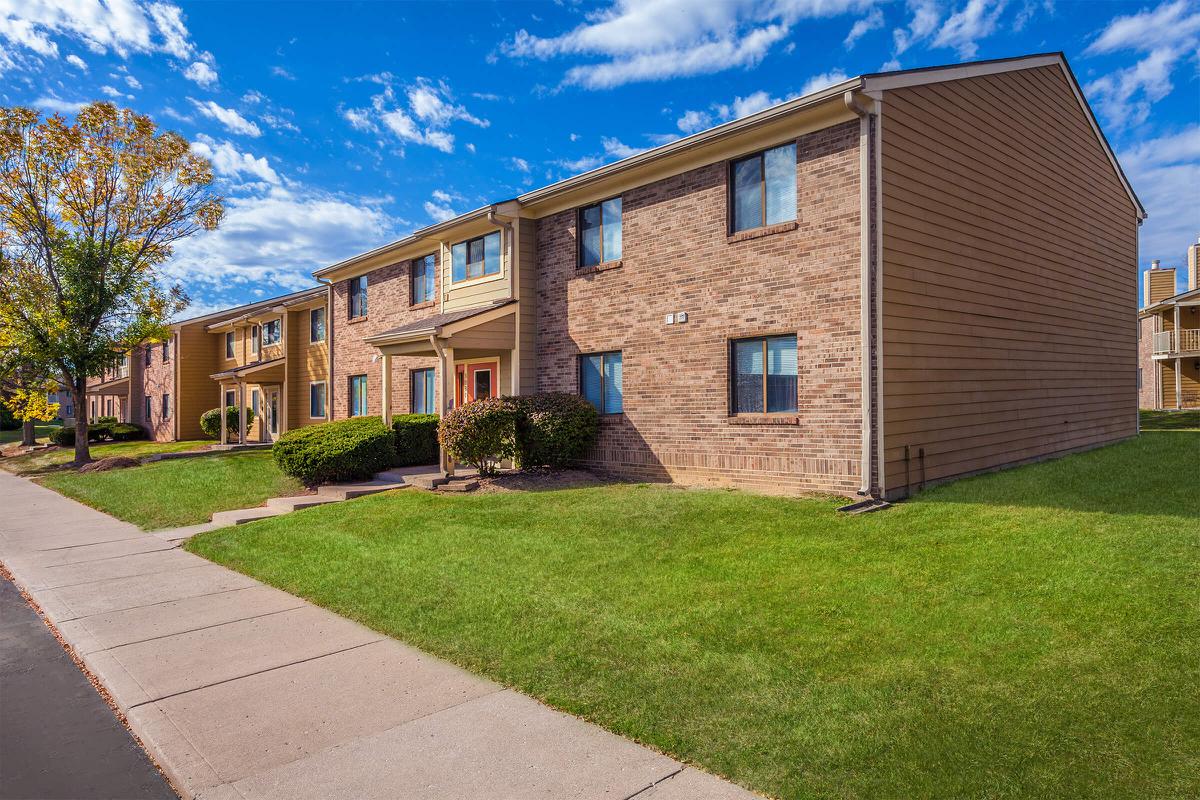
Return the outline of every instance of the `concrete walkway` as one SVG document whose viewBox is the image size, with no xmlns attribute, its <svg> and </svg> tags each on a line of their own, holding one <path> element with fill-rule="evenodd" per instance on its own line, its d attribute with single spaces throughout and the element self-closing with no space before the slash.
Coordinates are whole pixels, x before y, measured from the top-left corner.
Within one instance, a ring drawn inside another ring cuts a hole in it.
<svg viewBox="0 0 1200 800">
<path fill-rule="evenodd" d="M 116 699 L 132 726 L 183 796 L 210 800 L 356 798 L 523 800 L 527 798 L 604 798 L 608 800 L 721 800 L 754 797 L 744 790 L 483 679 L 278 590 L 177 549 L 171 543 L 0 470 L 0 557 Z"/>
</svg>

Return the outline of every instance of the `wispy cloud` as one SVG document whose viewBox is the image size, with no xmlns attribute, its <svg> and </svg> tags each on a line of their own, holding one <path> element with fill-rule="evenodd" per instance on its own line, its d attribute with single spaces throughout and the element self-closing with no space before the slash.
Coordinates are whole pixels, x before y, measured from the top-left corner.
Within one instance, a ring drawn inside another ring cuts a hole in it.
<svg viewBox="0 0 1200 800">
<path fill-rule="evenodd" d="M 419 77 L 412 84 L 402 85 L 389 73 L 368 76 L 362 79 L 383 85 L 383 91 L 372 96 L 370 108 L 343 108 L 340 113 L 356 130 L 391 134 L 402 142 L 422 144 L 447 153 L 454 152 L 455 136 L 448 130 L 454 122 L 463 122 L 486 129 L 490 122 L 475 115 L 455 102 L 450 87 L 444 82 L 435 82 Z"/>
<path fill-rule="evenodd" d="M 463 198 L 441 190 L 433 190 L 431 200 L 424 202 L 423 207 L 425 211 L 436 223 L 450 219 L 458 215 L 450 204 Z"/>
<path fill-rule="evenodd" d="M 859 39 L 869 32 L 884 27 L 884 18 L 882 10 L 874 7 L 867 16 L 856 21 L 851 28 L 844 40 L 843 45 L 848 48 L 853 48 Z"/>
<path fill-rule="evenodd" d="M 932 42 L 932 46 L 953 48 L 961 58 L 967 59 L 975 57 L 978 51 L 978 42 L 995 32 L 999 18 L 1006 5 L 1006 0 L 968 0 L 965 6 L 950 15 L 938 31 Z"/>
<path fill-rule="evenodd" d="M 202 133 L 192 145 L 193 151 L 209 160 L 218 176 L 237 181 L 249 178 L 272 186 L 281 184 L 281 179 L 265 157 L 257 157 L 250 153 L 244 152 L 231 142 L 227 141 L 220 142 Z"/>
<path fill-rule="evenodd" d="M 195 61 L 183 70 L 183 76 L 189 80 L 205 88 L 210 88 L 218 82 L 219 77 L 217 72 L 210 64 L 205 61 Z"/>
<path fill-rule="evenodd" d="M 188 98 L 191 103 L 203 116 L 218 122 L 227 130 L 233 133 L 254 137 L 261 137 L 261 129 L 253 122 L 247 119 L 235 110 L 223 107 L 212 101 L 200 101 L 193 98 Z"/>
<path fill-rule="evenodd" d="M 1139 231 L 1139 247 L 1142 260 L 1157 258 L 1173 261 L 1180 259 L 1186 246 L 1195 241 L 1200 223 L 1196 213 L 1196 187 L 1200 185 L 1200 124 L 1193 124 L 1184 128 L 1142 141 L 1119 154 L 1121 164 L 1150 215 Z"/>
</svg>

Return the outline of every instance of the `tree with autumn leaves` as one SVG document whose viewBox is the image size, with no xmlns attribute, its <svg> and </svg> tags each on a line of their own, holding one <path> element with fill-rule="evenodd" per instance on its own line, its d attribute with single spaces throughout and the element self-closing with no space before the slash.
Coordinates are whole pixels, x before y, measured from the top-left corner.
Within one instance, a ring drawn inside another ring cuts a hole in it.
<svg viewBox="0 0 1200 800">
<path fill-rule="evenodd" d="M 72 123 L 56 114 L 44 119 L 35 111 L 22 107 L 0 108 L 0 351 L 14 367 L 58 381 L 72 396 L 75 407 L 75 463 L 90 462 L 85 399 L 87 379 L 112 366 L 135 345 L 168 336 L 168 321 L 186 306 L 189 300 L 178 285 L 168 286 L 161 269 L 176 242 L 199 231 L 215 229 L 224 214 L 222 199 L 212 191 L 212 164 L 191 151 L 188 141 L 176 133 L 158 130 L 149 117 L 99 101 L 81 109 Z"/>
</svg>

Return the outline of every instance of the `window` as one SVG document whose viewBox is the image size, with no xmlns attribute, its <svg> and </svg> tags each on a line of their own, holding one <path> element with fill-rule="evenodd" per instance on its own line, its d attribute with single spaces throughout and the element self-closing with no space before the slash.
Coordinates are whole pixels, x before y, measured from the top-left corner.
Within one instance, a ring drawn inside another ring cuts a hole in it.
<svg viewBox="0 0 1200 800">
<path fill-rule="evenodd" d="M 162 362 L 165 363 L 169 362 L 170 358 L 170 345 L 169 341 L 164 341 L 161 346 Z"/>
<path fill-rule="evenodd" d="M 162 417 L 164 420 L 170 418 L 170 395 L 165 393 L 162 396 Z"/>
<path fill-rule="evenodd" d="M 257 325 L 252 325 L 251 330 L 251 353 L 256 356 L 260 353 L 260 327 Z"/>
<path fill-rule="evenodd" d="M 144 364 L 147 366 L 151 365 L 152 349 L 149 345 L 144 348 Z"/>
<path fill-rule="evenodd" d="M 234 390 L 227 390 L 225 393 L 225 406 L 227 407 L 236 405 L 236 395 Z"/>
<path fill-rule="evenodd" d="M 315 382 L 310 384 L 310 418 L 316 419 L 320 418 L 323 419 L 326 415 L 326 384 L 323 382 Z"/>
<path fill-rule="evenodd" d="M 226 360 L 235 358 L 235 335 L 233 331 L 225 333 L 225 356 Z"/>
<path fill-rule="evenodd" d="M 261 415 L 260 412 L 260 395 L 258 389 L 253 389 L 251 393 L 251 407 L 255 419 L 259 419 Z"/>
<path fill-rule="evenodd" d="M 350 416 L 363 416 L 367 414 L 367 375 L 356 375 L 349 378 L 349 392 Z"/>
<path fill-rule="evenodd" d="M 433 254 L 412 261 L 412 269 L 411 304 L 416 304 L 434 300 L 435 292 L 435 276 L 436 260 Z"/>
<path fill-rule="evenodd" d="M 411 399 L 412 413 L 423 414 L 437 414 L 435 407 L 435 391 L 436 381 L 434 368 L 416 369 L 411 372 Z"/>
<path fill-rule="evenodd" d="M 735 232 L 796 220 L 796 145 L 792 143 L 732 162 L 730 169 L 731 195 L 731 230 Z"/>
<path fill-rule="evenodd" d="M 798 386 L 797 367 L 797 336 L 788 335 L 732 341 L 731 346 L 731 406 L 733 414 L 762 413 L 784 413 L 797 411 Z"/>
<path fill-rule="evenodd" d="M 349 316 L 351 319 L 367 317 L 367 278 L 365 275 L 349 279 Z"/>
<path fill-rule="evenodd" d="M 144 399 L 144 418 L 147 423 L 151 422 L 152 408 L 152 397 L 146 396 Z"/>
<path fill-rule="evenodd" d="M 489 275 L 499 274 L 501 258 L 501 239 L 499 231 L 456 244 L 452 246 L 452 281 L 457 282 Z"/>
<path fill-rule="evenodd" d="M 622 256 L 622 201 L 619 196 L 581 209 L 579 213 L 579 266 L 583 267 L 620 260 Z"/>
<path fill-rule="evenodd" d="M 73 416 L 73 405 L 67 404 L 65 407 L 65 417 L 69 418 Z"/>
<path fill-rule="evenodd" d="M 318 307 L 310 310 L 310 343 L 317 343 L 324 342 L 325 338 L 325 307 Z"/>
<path fill-rule="evenodd" d="M 276 319 L 265 323 L 262 327 L 262 345 L 265 346 L 276 344 L 280 342 L 281 329 L 280 320 Z"/>
<path fill-rule="evenodd" d="M 618 352 L 580 355 L 580 390 L 585 399 L 594 405 L 601 414 L 617 414 L 623 412 L 623 375 L 622 353 Z"/>
</svg>

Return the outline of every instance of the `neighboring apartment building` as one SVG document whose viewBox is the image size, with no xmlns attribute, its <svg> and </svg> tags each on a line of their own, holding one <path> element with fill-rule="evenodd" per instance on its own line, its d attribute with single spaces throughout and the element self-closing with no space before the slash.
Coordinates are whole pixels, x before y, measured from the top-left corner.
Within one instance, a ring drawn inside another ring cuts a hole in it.
<svg viewBox="0 0 1200 800">
<path fill-rule="evenodd" d="M 321 286 L 179 322 L 172 327 L 180 358 L 175 375 L 178 410 L 173 436 L 178 439 L 201 438 L 200 416 L 222 404 L 252 409 L 254 420 L 241 435 L 238 430 L 222 430 L 221 441 L 270 442 L 288 430 L 328 420 L 328 348 L 326 332 L 327 288 Z"/>
<path fill-rule="evenodd" d="M 1159 267 L 1160 262 L 1154 261 L 1150 270 L 1143 273 L 1143 307 L 1139 315 L 1139 403 L 1142 408 L 1161 410 L 1200 409 L 1200 288 L 1196 271 L 1200 266 L 1200 243 L 1189 246 L 1188 254 L 1187 290 L 1176 292 L 1176 269 Z"/>
<path fill-rule="evenodd" d="M 176 439 L 171 411 L 174 380 L 173 362 L 171 356 L 173 344 L 169 342 L 149 342 L 134 348 L 100 376 L 88 379 L 86 396 L 88 419 L 93 422 L 100 417 L 109 416 L 142 426 L 152 440 L 167 441 Z"/>
<path fill-rule="evenodd" d="M 821 491 L 896 496 L 910 484 L 935 481 L 1119 441 L 1137 431 L 1137 227 L 1145 216 L 1061 53 L 937 68 L 865 75 L 529 193 L 461 215 L 314 273 L 330 284 L 332 416 L 444 410 L 477 397 L 555 390 L 581 393 L 601 410 L 601 431 L 590 466 L 633 477 L 787 491 Z"/>
</svg>

